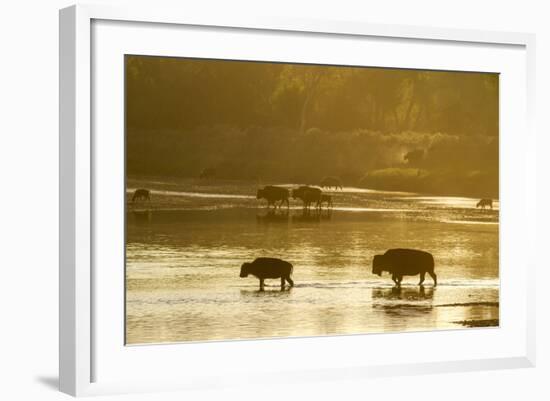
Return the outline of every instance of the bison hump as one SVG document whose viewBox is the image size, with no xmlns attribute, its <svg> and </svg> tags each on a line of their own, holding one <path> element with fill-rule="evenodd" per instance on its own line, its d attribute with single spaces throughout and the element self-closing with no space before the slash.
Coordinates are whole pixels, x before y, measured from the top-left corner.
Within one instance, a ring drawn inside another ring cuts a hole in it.
<svg viewBox="0 0 550 401">
<path fill-rule="evenodd" d="M 259 257 L 261 258 L 256 258 L 253 263 L 254 264 L 270 264 L 285 263 L 284 261 L 278 258 L 264 257 Z"/>
<path fill-rule="evenodd" d="M 402 257 L 408 256 L 412 257 L 417 256 L 433 256 L 428 252 L 424 251 L 415 249 L 399 248 L 395 248 L 397 249 L 391 249 L 385 252 L 384 256 L 385 255 L 404 256 Z"/>
</svg>

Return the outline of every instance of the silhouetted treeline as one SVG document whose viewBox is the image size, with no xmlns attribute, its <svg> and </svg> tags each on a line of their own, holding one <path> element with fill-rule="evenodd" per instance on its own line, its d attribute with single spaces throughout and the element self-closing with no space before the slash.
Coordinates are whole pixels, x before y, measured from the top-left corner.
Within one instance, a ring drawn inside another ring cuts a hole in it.
<svg viewBox="0 0 550 401">
<path fill-rule="evenodd" d="M 204 168 L 215 168 L 218 178 L 289 181 L 316 184 L 325 176 L 339 176 L 345 185 L 361 185 L 375 188 L 498 197 L 498 76 L 493 74 L 419 71 L 390 69 L 300 65 L 128 56 L 126 60 L 126 84 L 127 170 L 129 174 L 165 175 L 197 178 Z"/>
</svg>

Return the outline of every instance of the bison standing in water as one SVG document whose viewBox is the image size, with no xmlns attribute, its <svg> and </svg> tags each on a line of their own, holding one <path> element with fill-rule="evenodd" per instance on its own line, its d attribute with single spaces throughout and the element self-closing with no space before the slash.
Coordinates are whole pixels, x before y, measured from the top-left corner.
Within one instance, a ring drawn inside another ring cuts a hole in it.
<svg viewBox="0 0 550 401">
<path fill-rule="evenodd" d="M 266 186 L 262 189 L 258 189 L 257 194 L 257 199 L 266 199 L 268 203 L 268 208 L 273 204 L 275 208 L 277 207 L 276 202 L 280 201 L 279 208 L 286 202 L 288 210 L 289 206 L 289 190 L 285 188 L 274 186 Z"/>
<path fill-rule="evenodd" d="M 328 188 L 329 190 L 333 188 L 336 190 L 338 189 L 343 190 L 341 180 L 337 177 L 331 176 L 327 176 L 329 177 L 325 177 L 321 180 L 320 187 L 324 188 Z"/>
<path fill-rule="evenodd" d="M 136 189 L 134 192 L 132 199 L 132 202 L 134 202 L 138 200 L 150 201 L 150 191 L 147 189 Z"/>
<path fill-rule="evenodd" d="M 411 276 L 420 274 L 420 280 L 419 285 L 423 284 L 427 272 L 432 278 L 436 287 L 437 283 L 437 277 L 434 271 L 434 258 L 430 253 L 423 251 L 411 249 L 390 249 L 383 255 L 375 255 L 373 261 L 373 266 L 372 273 L 381 276 L 382 272 L 386 271 L 392 274 L 392 279 L 399 288 L 404 275 Z"/>
<path fill-rule="evenodd" d="M 241 278 L 245 278 L 250 274 L 256 277 L 260 280 L 260 291 L 264 291 L 264 280 L 266 279 L 281 278 L 281 289 L 284 289 L 285 284 L 285 280 L 293 287 L 294 283 L 291 277 L 293 270 L 292 264 L 283 260 L 276 258 L 261 257 L 256 259 L 251 263 L 243 263 L 241 267 L 240 276 Z"/>
<path fill-rule="evenodd" d="M 320 206 L 322 209 L 322 204 L 326 202 L 327 204 L 327 209 L 331 208 L 333 207 L 332 196 L 327 194 L 322 194 L 320 200 Z"/>
<path fill-rule="evenodd" d="M 302 186 L 292 190 L 292 196 L 295 200 L 297 198 L 302 200 L 304 209 L 309 209 L 312 203 L 315 203 L 317 209 L 319 209 L 321 205 L 322 191 L 318 188 L 306 186 Z"/>
<path fill-rule="evenodd" d="M 480 209 L 485 209 L 485 207 L 490 207 L 491 211 L 493 208 L 493 203 L 492 199 L 482 199 L 477 203 L 476 208 L 476 209 L 480 207 L 482 208 Z"/>
</svg>

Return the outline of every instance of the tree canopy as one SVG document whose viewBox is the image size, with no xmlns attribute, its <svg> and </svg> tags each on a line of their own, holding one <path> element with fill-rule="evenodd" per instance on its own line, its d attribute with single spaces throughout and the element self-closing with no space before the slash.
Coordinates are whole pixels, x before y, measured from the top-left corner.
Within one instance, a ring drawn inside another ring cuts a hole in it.
<svg viewBox="0 0 550 401">
<path fill-rule="evenodd" d="M 126 56 L 126 104 L 127 170 L 129 174 L 166 175 L 196 178 L 204 167 L 216 169 L 220 178 L 284 181 L 317 182 L 325 175 L 340 176 L 346 185 L 358 185 L 399 190 L 498 197 L 499 80 L 497 74 L 315 65 L 139 56 Z"/>
</svg>

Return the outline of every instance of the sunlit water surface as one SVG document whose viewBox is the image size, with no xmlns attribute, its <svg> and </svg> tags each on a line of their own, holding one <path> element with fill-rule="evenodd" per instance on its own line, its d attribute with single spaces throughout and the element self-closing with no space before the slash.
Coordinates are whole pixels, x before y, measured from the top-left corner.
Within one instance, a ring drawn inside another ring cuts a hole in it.
<svg viewBox="0 0 550 401">
<path fill-rule="evenodd" d="M 128 344 L 276 337 L 371 333 L 456 328 L 464 328 L 466 322 L 480 322 L 482 326 L 498 325 L 499 310 L 498 249 L 498 201 L 494 211 L 475 209 L 476 199 L 444 197 L 426 197 L 409 194 L 346 188 L 342 191 L 332 191 L 334 206 L 332 212 L 304 214 L 299 203 L 293 202 L 290 209 L 268 214 L 264 204 L 254 198 L 255 187 L 247 184 L 222 184 L 146 182 L 129 180 L 128 193 L 138 186 L 152 188 L 151 204 L 128 204 L 126 262 L 126 340 Z M 407 277 L 401 290 L 394 289 L 388 274 L 379 277 L 370 273 L 373 255 L 395 247 L 417 248 L 429 251 L 434 255 L 439 284 L 435 290 L 428 275 L 424 287 L 417 286 L 418 277 Z M 260 256 L 280 257 L 293 263 L 295 287 L 281 291 L 279 280 L 267 280 L 266 292 L 260 292 L 257 278 L 239 278 L 240 264 Z"/>
</svg>

